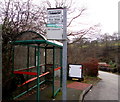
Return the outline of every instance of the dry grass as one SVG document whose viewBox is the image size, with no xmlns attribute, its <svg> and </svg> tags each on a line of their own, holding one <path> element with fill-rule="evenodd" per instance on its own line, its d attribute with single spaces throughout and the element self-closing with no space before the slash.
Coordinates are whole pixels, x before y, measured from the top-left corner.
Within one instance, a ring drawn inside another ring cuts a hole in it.
<svg viewBox="0 0 120 102">
<path fill-rule="evenodd" d="M 99 77 L 95 77 L 85 76 L 84 79 L 85 80 L 81 82 L 94 85 L 97 84 L 101 79 Z"/>
</svg>

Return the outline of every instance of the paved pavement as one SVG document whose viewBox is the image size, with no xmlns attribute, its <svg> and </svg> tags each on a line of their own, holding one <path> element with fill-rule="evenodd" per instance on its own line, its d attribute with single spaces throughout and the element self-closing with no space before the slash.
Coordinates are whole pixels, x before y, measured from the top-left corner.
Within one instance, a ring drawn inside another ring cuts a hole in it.
<svg viewBox="0 0 120 102">
<path fill-rule="evenodd" d="M 95 86 L 93 86 L 93 88 L 86 94 L 85 99 L 84 97 L 85 102 L 87 102 L 87 100 L 118 100 L 118 89 L 119 91 L 118 84 L 118 80 L 120 77 L 120 76 L 110 73 L 101 71 L 99 71 L 99 76 L 102 80 Z"/>
<path fill-rule="evenodd" d="M 67 100 L 68 102 L 73 100 L 77 102 L 81 102 L 79 101 L 82 100 L 81 96 L 83 91 L 85 90 L 90 86 L 92 85 L 90 84 L 82 83 L 73 81 L 73 83 L 71 80 L 71 82 L 67 84 Z M 41 91 L 40 94 L 40 100 L 49 101 L 49 102 L 52 101 L 56 101 L 60 100 L 61 102 L 62 98 L 62 92 L 58 93 L 58 95 L 54 98 L 56 99 L 52 99 L 51 95 L 52 97 L 52 86 L 50 85 L 48 86 Z M 36 90 L 32 91 L 32 92 L 28 94 L 23 96 L 24 97 L 22 97 L 17 100 L 24 100 L 26 102 L 30 100 L 34 101 L 35 99 L 36 101 Z"/>
</svg>

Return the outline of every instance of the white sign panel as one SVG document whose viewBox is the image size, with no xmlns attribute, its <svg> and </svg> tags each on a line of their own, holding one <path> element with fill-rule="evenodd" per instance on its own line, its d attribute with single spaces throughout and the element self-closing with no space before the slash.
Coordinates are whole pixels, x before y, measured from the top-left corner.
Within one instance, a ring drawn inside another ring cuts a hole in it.
<svg viewBox="0 0 120 102">
<path fill-rule="evenodd" d="M 48 11 L 48 22 L 46 23 L 51 24 L 59 24 L 60 23 L 61 24 L 62 23 L 63 15 L 63 9 L 51 9 L 49 10 Z"/>
<path fill-rule="evenodd" d="M 63 9 L 50 9 L 52 8 L 48 9 L 47 24 L 47 39 L 62 39 L 63 35 L 62 37 L 63 33 Z"/>
<path fill-rule="evenodd" d="M 62 22 L 62 17 L 60 16 L 48 16 L 48 23 L 51 24 L 58 24 Z"/>
<path fill-rule="evenodd" d="M 82 65 L 69 65 L 69 77 L 82 78 Z"/>
</svg>

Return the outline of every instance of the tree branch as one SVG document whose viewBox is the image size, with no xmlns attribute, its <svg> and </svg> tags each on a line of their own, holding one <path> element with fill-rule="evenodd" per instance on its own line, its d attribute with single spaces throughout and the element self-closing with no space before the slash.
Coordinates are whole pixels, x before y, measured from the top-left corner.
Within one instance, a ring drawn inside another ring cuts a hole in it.
<svg viewBox="0 0 120 102">
<path fill-rule="evenodd" d="M 82 15 L 83 11 L 87 10 L 85 9 L 86 8 L 82 9 L 78 15 L 72 18 L 68 25 L 66 26 L 69 27 L 73 21 L 74 20 L 80 16 Z"/>
</svg>

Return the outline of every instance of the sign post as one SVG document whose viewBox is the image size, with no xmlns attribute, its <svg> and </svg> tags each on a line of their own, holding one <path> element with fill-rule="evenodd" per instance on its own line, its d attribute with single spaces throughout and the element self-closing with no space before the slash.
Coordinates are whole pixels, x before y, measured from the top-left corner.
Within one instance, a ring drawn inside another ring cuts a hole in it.
<svg viewBox="0 0 120 102">
<path fill-rule="evenodd" d="M 48 10 L 47 27 L 47 39 L 54 40 L 61 40 L 63 43 L 62 60 L 62 100 L 67 100 L 67 12 L 66 8 L 50 8 L 46 9 Z"/>
<path fill-rule="evenodd" d="M 62 80 L 62 98 L 63 100 L 67 100 L 67 87 L 66 89 L 67 85 L 67 11 L 65 7 L 63 13 L 63 19 L 64 17 L 63 22 L 63 58 L 62 62 L 63 60 L 62 65 L 63 65 L 62 68 L 63 66 Z"/>
</svg>

